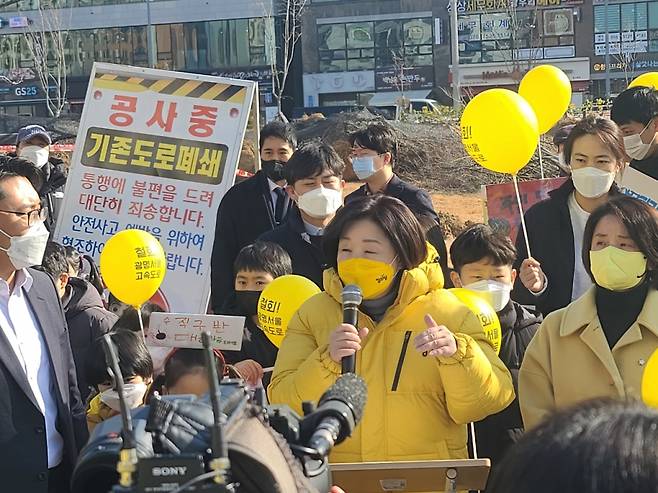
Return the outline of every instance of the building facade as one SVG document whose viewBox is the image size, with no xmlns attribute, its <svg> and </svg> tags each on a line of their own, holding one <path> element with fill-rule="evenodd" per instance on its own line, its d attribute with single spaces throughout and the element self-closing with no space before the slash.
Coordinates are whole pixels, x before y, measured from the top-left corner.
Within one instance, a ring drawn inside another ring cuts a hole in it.
<svg viewBox="0 0 658 493">
<path fill-rule="evenodd" d="M 143 0 L 24 0 L 0 10 L 0 113 L 44 115 L 44 92 L 34 68 L 34 58 L 27 39 L 29 32 L 39 32 L 55 25 L 64 33 L 65 66 L 67 75 L 67 98 L 72 112 L 80 111 L 85 97 L 88 80 L 94 61 L 143 66 L 149 66 L 149 29 L 154 35 L 156 46 L 154 55 L 156 68 L 258 80 L 261 91 L 261 105 L 273 106 L 270 59 L 274 51 L 268 45 L 273 38 L 274 19 L 264 14 L 272 9 L 272 0 L 153 0 L 148 3 Z"/>
<path fill-rule="evenodd" d="M 588 99 L 606 96 L 606 78 L 610 79 L 610 96 L 619 93 L 635 75 L 658 67 L 658 1 L 595 0 L 458 0 L 459 85 L 465 98 L 492 87 L 515 87 L 528 69 L 544 62 L 563 69 L 572 80 L 574 104 L 579 104 Z M 349 0 L 311 0 L 304 26 L 304 106 L 365 105 L 372 101 L 395 100 L 403 91 L 406 97 L 432 97 L 449 104 L 452 85 L 450 45 L 450 9 L 452 2 L 448 0 Z M 608 70 L 605 65 L 606 36 L 608 40 Z"/>
</svg>

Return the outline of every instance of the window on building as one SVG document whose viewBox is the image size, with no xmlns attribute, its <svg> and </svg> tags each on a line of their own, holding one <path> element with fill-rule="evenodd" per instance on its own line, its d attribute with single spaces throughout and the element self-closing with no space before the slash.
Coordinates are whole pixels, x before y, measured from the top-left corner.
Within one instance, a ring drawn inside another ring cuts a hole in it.
<svg viewBox="0 0 658 493">
<path fill-rule="evenodd" d="M 409 19 L 405 20 L 385 20 L 387 21 L 331 24 L 318 26 L 318 47 L 321 72 L 336 71 L 371 70 L 375 68 L 390 67 L 402 62 L 407 67 L 433 65 L 433 24 L 431 19 Z"/>
<path fill-rule="evenodd" d="M 514 13 L 506 12 L 489 12 L 458 16 L 459 57 L 462 64 L 496 62 L 510 62 L 517 60 L 540 59 L 545 57 L 575 57 L 574 40 L 574 20 L 572 8 L 558 8 L 536 9 L 518 9 Z M 546 56 L 544 48 L 559 47 L 571 47 L 564 50 L 546 50 Z"/>
<path fill-rule="evenodd" d="M 607 7 L 600 5 L 594 6 L 594 30 L 595 54 L 601 56 L 606 53 L 606 31 L 609 37 L 607 48 L 608 52 L 614 56 L 634 55 L 638 53 L 644 53 L 648 51 L 658 52 L 658 4 L 654 2 L 632 2 L 630 3 L 614 4 Z"/>
</svg>

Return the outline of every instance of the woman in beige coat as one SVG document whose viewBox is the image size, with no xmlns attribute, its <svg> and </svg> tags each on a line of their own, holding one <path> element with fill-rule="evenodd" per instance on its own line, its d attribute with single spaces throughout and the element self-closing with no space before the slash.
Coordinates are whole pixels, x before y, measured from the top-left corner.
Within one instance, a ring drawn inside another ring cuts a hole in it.
<svg viewBox="0 0 658 493">
<path fill-rule="evenodd" d="M 658 348 L 658 215 L 647 205 L 629 197 L 621 196 L 610 201 L 593 212 L 588 221 L 584 232 L 582 260 L 595 285 L 576 301 L 547 317 L 528 348 L 521 368 L 519 380 L 519 395 L 521 410 L 526 428 L 533 427 L 553 412 L 576 403 L 599 397 L 640 398 L 642 377 L 647 361 Z"/>
</svg>

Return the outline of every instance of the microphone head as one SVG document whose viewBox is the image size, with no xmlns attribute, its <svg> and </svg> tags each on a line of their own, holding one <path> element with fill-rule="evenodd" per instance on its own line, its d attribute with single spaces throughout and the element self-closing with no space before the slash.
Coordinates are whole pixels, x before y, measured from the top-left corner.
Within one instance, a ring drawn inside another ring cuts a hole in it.
<svg viewBox="0 0 658 493">
<path fill-rule="evenodd" d="M 320 399 L 318 406 L 319 407 L 325 402 L 333 400 L 342 402 L 348 405 L 353 412 L 355 425 L 361 420 L 367 399 L 367 387 L 365 381 L 356 374 L 350 373 L 341 376 L 337 379 L 336 383 L 327 390 Z"/>
<path fill-rule="evenodd" d="M 354 285 L 346 285 L 342 291 L 342 304 L 344 305 L 349 304 L 360 305 L 363 299 L 362 291 L 358 286 Z"/>
</svg>

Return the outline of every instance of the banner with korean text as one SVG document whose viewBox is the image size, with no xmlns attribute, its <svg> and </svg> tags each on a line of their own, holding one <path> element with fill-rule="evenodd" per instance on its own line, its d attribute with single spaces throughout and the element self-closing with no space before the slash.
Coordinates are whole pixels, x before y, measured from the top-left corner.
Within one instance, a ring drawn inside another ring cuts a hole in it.
<svg viewBox="0 0 658 493">
<path fill-rule="evenodd" d="M 628 167 L 623 173 L 621 184 L 622 190 L 625 194 L 645 202 L 655 209 L 658 209 L 658 180 L 634 168 Z"/>
<path fill-rule="evenodd" d="M 210 260 L 214 238 L 217 209 L 224 194 L 233 184 L 256 86 L 256 82 L 142 68 L 96 63 L 93 68 L 76 142 L 65 192 L 65 201 L 57 223 L 55 238 L 61 243 L 90 255 L 97 261 L 105 242 L 118 231 L 131 228 L 148 231 L 159 239 L 167 256 L 167 273 L 163 284 L 153 300 L 166 310 L 187 313 L 205 313 L 210 291 Z"/>
</svg>

